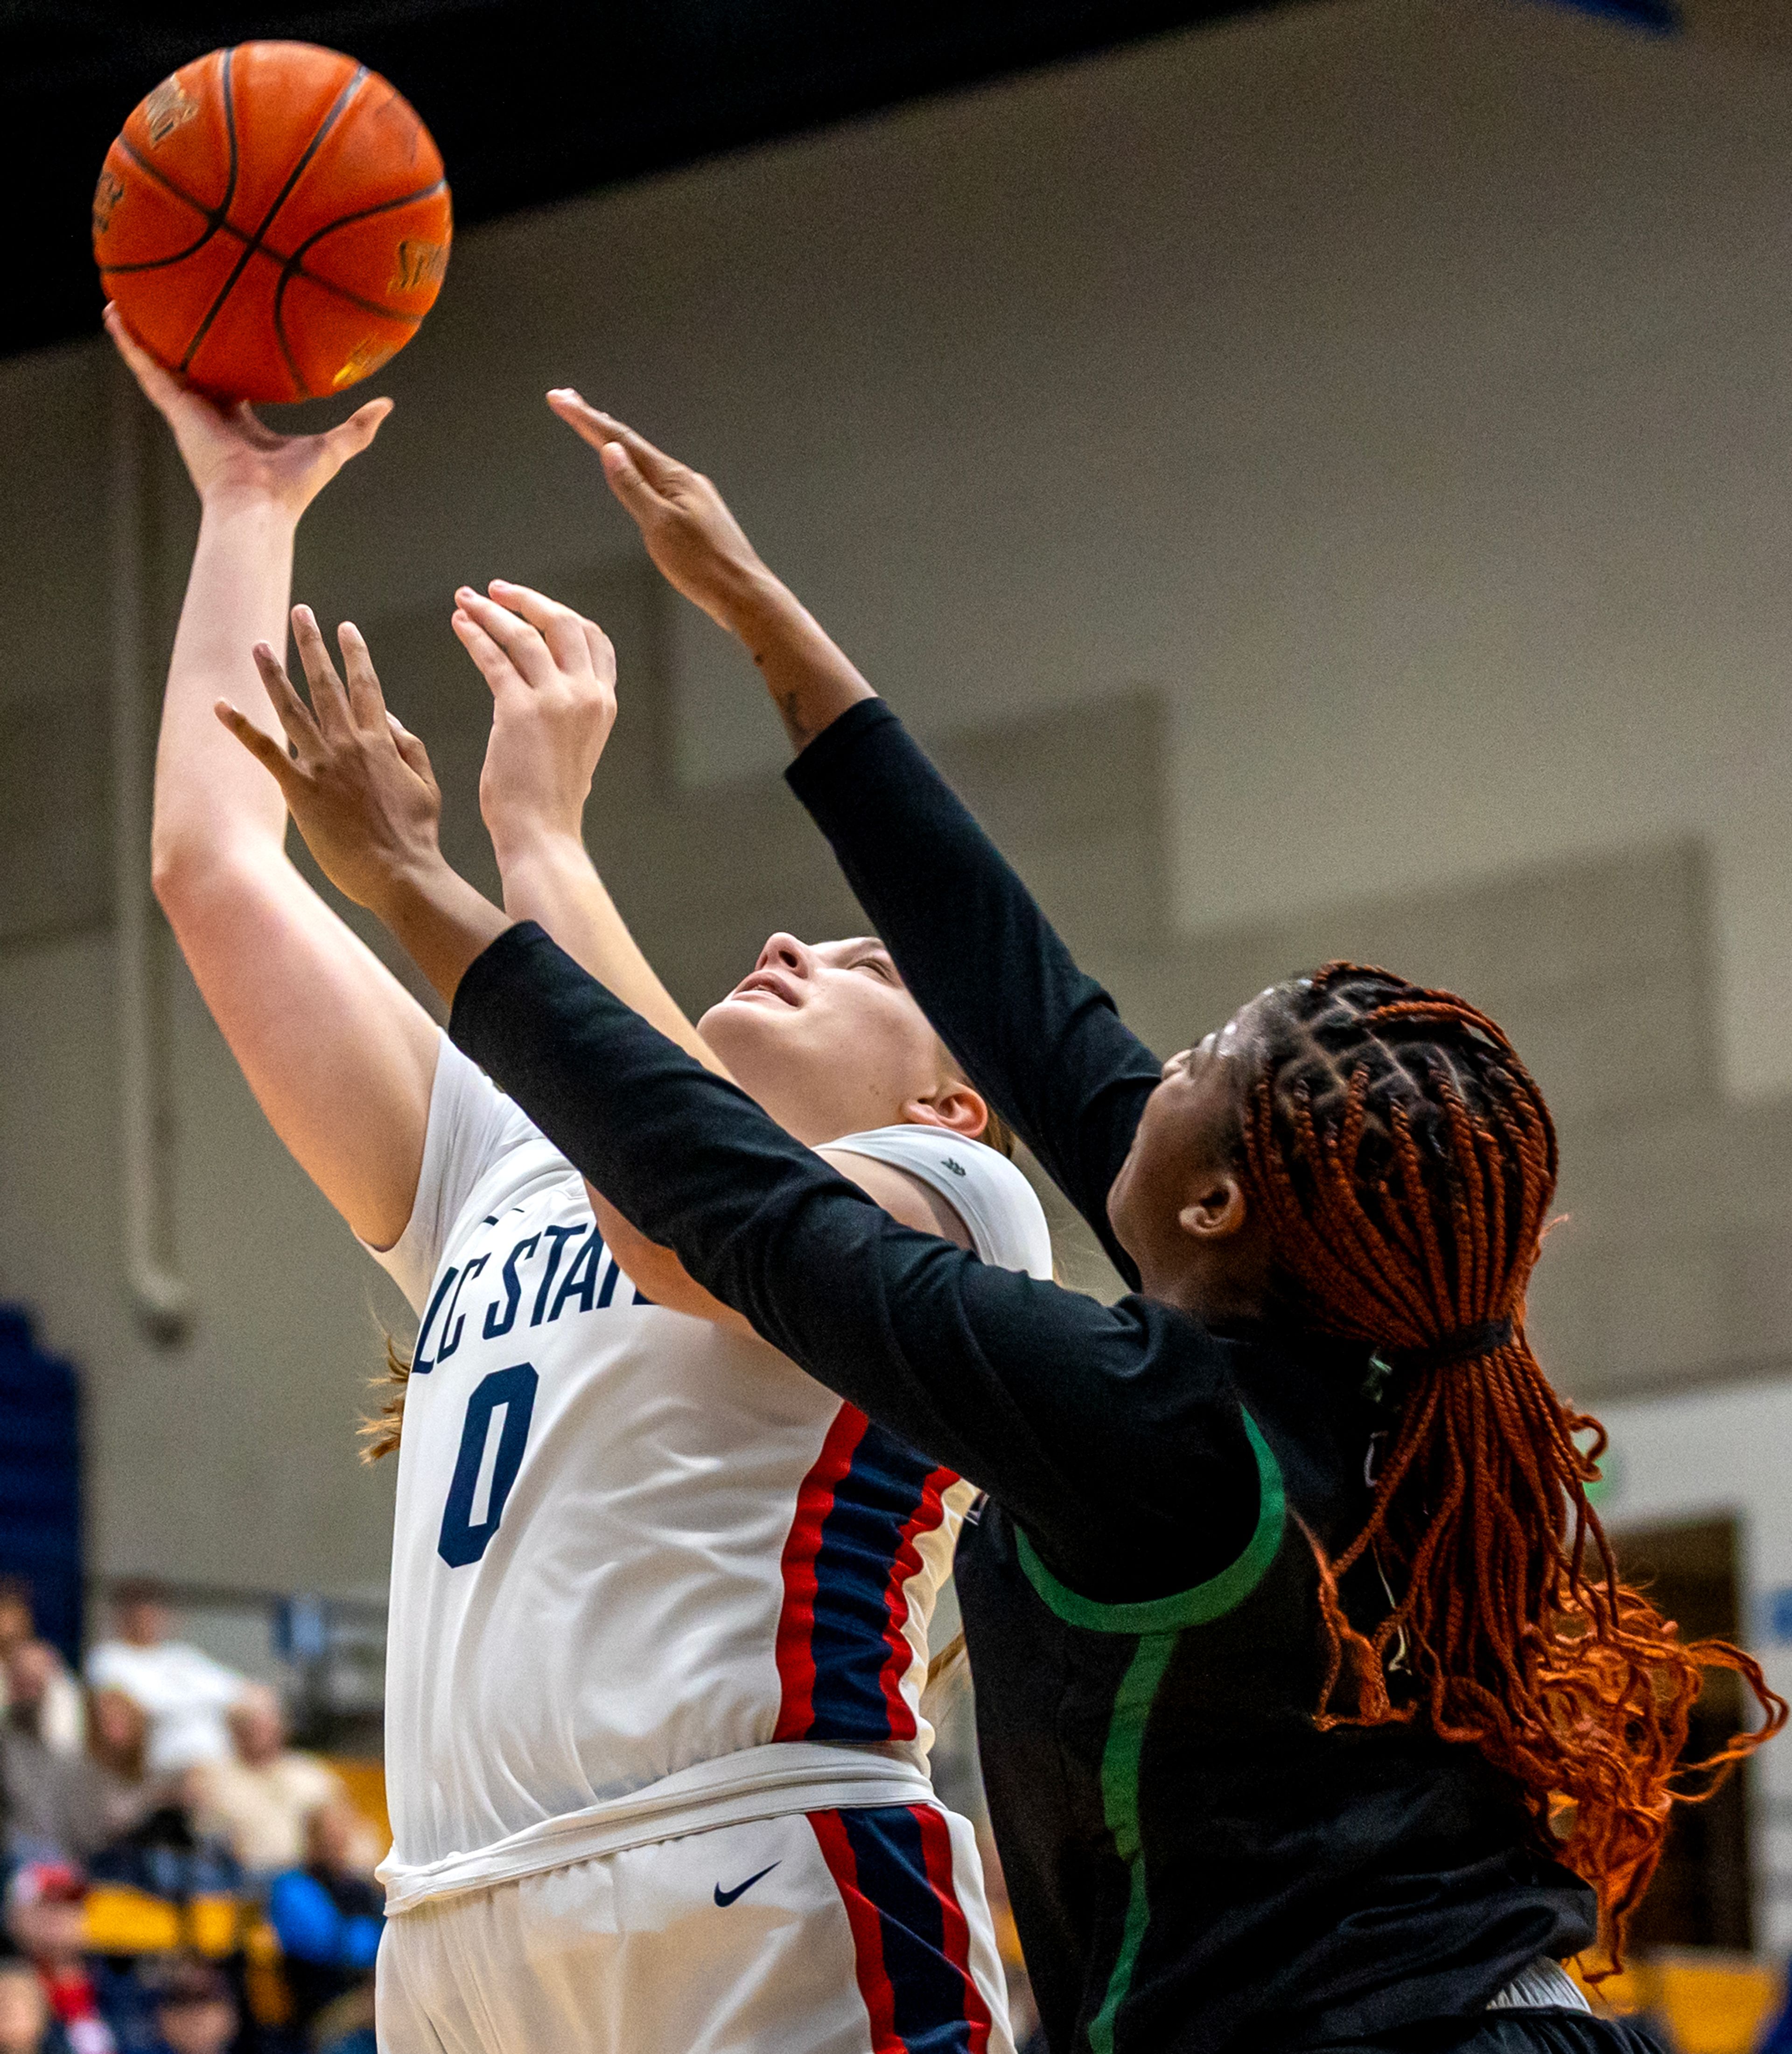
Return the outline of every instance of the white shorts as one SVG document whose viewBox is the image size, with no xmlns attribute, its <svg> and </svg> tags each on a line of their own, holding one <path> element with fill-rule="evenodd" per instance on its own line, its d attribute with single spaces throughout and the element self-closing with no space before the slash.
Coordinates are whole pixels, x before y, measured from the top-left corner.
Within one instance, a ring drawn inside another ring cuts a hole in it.
<svg viewBox="0 0 1792 2054">
<path fill-rule="evenodd" d="M 419 1906 L 388 1921 L 377 1962 L 377 2036 L 380 2054 L 1014 2054 L 1000 1968 L 972 1829 L 960 1818 L 932 1804 L 797 1813 L 652 1843 Z"/>
</svg>

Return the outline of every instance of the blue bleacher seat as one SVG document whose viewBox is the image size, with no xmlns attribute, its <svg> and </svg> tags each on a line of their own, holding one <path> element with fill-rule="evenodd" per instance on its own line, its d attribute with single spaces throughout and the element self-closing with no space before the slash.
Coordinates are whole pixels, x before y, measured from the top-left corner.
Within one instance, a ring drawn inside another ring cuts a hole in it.
<svg viewBox="0 0 1792 2054">
<path fill-rule="evenodd" d="M 39 1348 L 30 1315 L 18 1305 L 0 1305 L 0 1572 L 25 1576 L 32 1586 L 38 1631 L 78 1667 L 81 1650 L 83 1575 L 78 1373 L 73 1364 Z"/>
</svg>

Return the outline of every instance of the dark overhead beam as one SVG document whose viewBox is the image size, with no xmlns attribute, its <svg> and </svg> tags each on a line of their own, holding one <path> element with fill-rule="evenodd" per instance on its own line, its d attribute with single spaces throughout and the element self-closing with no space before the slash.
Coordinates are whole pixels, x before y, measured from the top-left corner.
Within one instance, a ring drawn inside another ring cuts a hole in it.
<svg viewBox="0 0 1792 2054">
<path fill-rule="evenodd" d="M 419 109 L 443 148 L 462 226 L 876 109 L 1248 9 L 1251 0 L 906 0 L 904 5 L 845 6 L 827 0 L 369 0 L 364 4 L 248 10 L 199 4 L 150 8 L 124 0 L 14 0 L 0 12 L 0 190 L 8 194 L 8 293 L 0 305 L 0 353 L 18 352 L 96 329 L 100 301 L 89 242 L 88 205 L 104 151 L 132 106 L 170 70 L 220 43 L 283 35 L 345 48 L 389 77 Z"/>
</svg>

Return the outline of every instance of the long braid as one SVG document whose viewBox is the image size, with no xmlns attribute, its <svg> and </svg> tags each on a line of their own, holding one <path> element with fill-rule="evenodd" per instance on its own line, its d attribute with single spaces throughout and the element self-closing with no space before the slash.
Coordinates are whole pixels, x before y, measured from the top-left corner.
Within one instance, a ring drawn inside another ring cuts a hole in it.
<svg viewBox="0 0 1792 2054">
<path fill-rule="evenodd" d="M 1262 1067 L 1242 1112 L 1243 1168 L 1270 1224 L 1278 1285 L 1312 1324 L 1369 1344 L 1384 1366 L 1409 1363 L 1364 1528 L 1333 1560 L 1318 1549 L 1328 1665 L 1317 1714 L 1322 1728 L 1425 1718 L 1445 1740 L 1472 1745 L 1522 1787 L 1542 1842 L 1597 1890 L 1611 1961 L 1621 1962 L 1626 1924 L 1658 1863 L 1672 1805 L 1707 1796 L 1727 1768 L 1786 1722 L 1787 1709 L 1747 1654 L 1719 1640 L 1685 1643 L 1643 1596 L 1621 1583 L 1611 1548 L 1585 1494 L 1606 1443 L 1597 1420 L 1566 1410 L 1545 1376 L 1525 1336 L 1524 1298 L 1557 1182 L 1557 1140 L 1546 1101 L 1495 1023 L 1449 993 L 1418 988 L 1378 970 L 1340 963 L 1270 995 Z M 1763 1708 L 1763 1725 L 1697 1765 L 1679 1763 L 1705 1670 L 1737 1671 Z M 1367 1555 L 1382 1568 L 1392 1607 L 1368 1635 L 1352 1625 L 1340 1597 L 1341 1580 Z M 1444 1361 L 1451 1337 L 1481 1330 L 1486 1344 L 1466 1359 Z M 1392 1659 L 1410 1670 L 1416 1690 L 1395 1700 L 1388 1678 Z"/>
</svg>

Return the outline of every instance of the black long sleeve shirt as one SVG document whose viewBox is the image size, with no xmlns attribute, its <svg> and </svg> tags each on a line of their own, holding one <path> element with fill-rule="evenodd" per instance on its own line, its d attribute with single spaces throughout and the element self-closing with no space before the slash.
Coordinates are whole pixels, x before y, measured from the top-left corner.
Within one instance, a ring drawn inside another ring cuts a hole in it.
<svg viewBox="0 0 1792 2054">
<path fill-rule="evenodd" d="M 506 934 L 471 966 L 455 998 L 451 1032 L 625 1215 L 818 1380 L 990 1493 L 957 1562 L 992 1818 L 1054 2054 L 1161 2054 L 1372 2047 L 1445 2021 L 1439 2047 L 1536 1955 L 1571 1953 L 1593 1938 L 1592 1894 L 1537 1850 L 1518 1791 L 1470 1749 L 1443 1744 L 1418 1723 L 1320 1733 L 1313 1719 L 1324 1670 L 1312 1542 L 1338 1549 L 1365 1516 L 1363 1352 L 1295 1333 L 1219 1332 L 1136 1293 L 1113 1307 L 982 1263 L 971 1253 L 904 1226 L 524 926 Z M 868 701 L 828 729 L 791 774 L 920 1002 L 975 1081 L 1012 1122 L 1136 1282 L 1107 1225 L 1104 1201 L 1159 1069 L 886 707 Z M 1370 1619 L 1380 1596 L 1359 1576 L 1345 1600 Z"/>
<path fill-rule="evenodd" d="M 678 1253 L 691 1276 L 812 1375 L 1010 1507 L 1059 1576 L 1098 1596 L 1154 1596 L 1198 1580 L 1235 1554 L 1257 1516 L 1257 1478 L 1227 1359 L 1233 1347 L 1172 1309 L 1136 1296 L 1111 1308 L 1084 1295 L 984 1265 L 971 1252 L 904 1226 L 766 1116 L 745 1094 L 697 1064 L 575 966 L 538 928 L 526 923 L 502 935 L 470 969 L 455 997 L 450 1031 L 635 1226 Z"/>
</svg>

